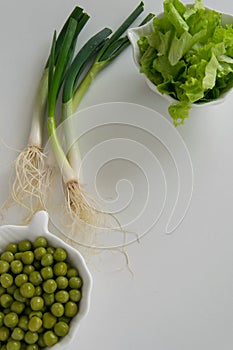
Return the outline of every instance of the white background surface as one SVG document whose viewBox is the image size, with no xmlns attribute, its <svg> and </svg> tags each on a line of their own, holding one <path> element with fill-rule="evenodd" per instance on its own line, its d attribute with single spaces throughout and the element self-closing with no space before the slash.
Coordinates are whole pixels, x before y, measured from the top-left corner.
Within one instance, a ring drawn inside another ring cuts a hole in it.
<svg viewBox="0 0 233 350">
<path fill-rule="evenodd" d="M 90 313 L 81 326 L 77 341 L 70 346 L 69 350 L 79 349 L 86 350 L 94 349 L 125 350 L 131 349 L 186 350 L 231 350 L 233 345 L 233 248 L 232 213 L 233 191 L 232 185 L 233 171 L 233 162 L 232 158 L 233 140 L 232 95 L 230 99 L 217 107 L 192 110 L 190 118 L 179 130 L 188 148 L 192 160 L 195 180 L 192 201 L 188 212 L 182 223 L 172 235 L 165 235 L 164 230 L 165 218 L 159 222 L 157 226 L 138 243 L 131 244 L 127 249 L 133 276 L 124 266 L 118 271 L 105 267 L 115 259 L 114 254 L 90 260 L 89 265 L 94 281 L 94 286 Z M 0 17 L 0 40 L 1 46 L 0 63 L 0 141 L 0 203 L 8 196 L 9 179 L 16 154 L 15 149 L 20 150 L 26 145 L 35 90 L 40 76 L 42 66 L 49 49 L 53 30 L 58 29 L 77 2 L 72 0 L 28 1 L 1 0 Z M 170 121 L 167 111 L 168 104 L 157 97 L 146 87 L 142 76 L 138 75 L 132 60 L 131 50 L 127 49 L 116 62 L 97 78 L 95 83 L 82 102 L 82 108 L 104 102 L 122 101 L 136 103 L 149 107 L 159 112 Z M 115 29 L 139 2 L 134 0 L 117 2 L 102 0 L 87 2 L 80 0 L 78 4 L 83 7 L 92 17 L 80 38 L 80 44 L 105 25 Z M 233 13 L 233 6 L 231 0 L 207 0 L 205 4 L 220 11 Z M 145 5 L 145 13 L 150 12 L 158 13 L 162 11 L 162 1 L 146 0 Z M 10 216 L 9 221 L 15 221 Z"/>
</svg>

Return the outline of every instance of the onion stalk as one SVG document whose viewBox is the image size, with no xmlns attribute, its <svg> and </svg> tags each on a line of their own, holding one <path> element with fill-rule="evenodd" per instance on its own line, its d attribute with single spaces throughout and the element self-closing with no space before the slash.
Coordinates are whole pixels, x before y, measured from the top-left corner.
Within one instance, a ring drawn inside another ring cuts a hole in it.
<svg viewBox="0 0 233 350">
<path fill-rule="evenodd" d="M 63 126 L 68 145 L 70 140 L 76 140 L 73 134 L 75 129 L 72 124 L 74 118 L 70 118 L 76 111 L 83 97 L 89 88 L 96 76 L 101 71 L 123 52 L 130 44 L 129 40 L 127 36 L 122 36 L 128 27 L 130 26 L 143 10 L 143 3 L 141 2 L 138 6 L 115 32 L 110 37 L 101 39 L 101 32 L 97 33 L 83 46 L 74 59 L 68 71 L 64 84 L 62 95 L 62 121 L 65 122 Z M 115 216 L 103 210 L 94 198 L 85 191 L 80 179 L 81 161 L 81 156 L 77 139 L 70 147 L 67 154 L 68 163 L 74 171 L 73 176 L 69 180 L 66 187 L 67 199 L 67 204 L 68 210 L 74 221 L 83 221 L 94 226 L 99 227 L 107 222 L 112 218 L 117 222 L 117 227 L 122 230 L 120 224 Z M 151 19 L 155 15 L 149 14 L 140 25 L 142 25 Z M 80 83 L 80 78 L 86 69 L 86 72 Z"/>
<path fill-rule="evenodd" d="M 84 95 L 99 72 L 117 57 L 129 44 L 128 36 L 121 36 L 140 14 L 144 8 L 142 1 L 116 31 L 109 37 L 111 32 L 107 27 L 96 34 L 83 46 L 74 59 L 67 73 L 64 83 L 62 94 L 62 121 L 64 121 L 75 112 Z M 78 224 L 80 229 L 80 223 L 88 224 L 97 227 L 105 226 L 107 213 L 108 218 L 113 216 L 102 210 L 95 199 L 90 196 L 84 189 L 78 176 L 81 163 L 81 158 L 77 141 L 72 145 L 66 156 L 59 143 L 57 137 L 55 130 L 56 126 L 54 120 L 54 116 L 48 116 L 48 122 L 49 134 L 51 138 L 51 144 L 59 166 L 61 170 L 66 196 L 66 205 L 69 216 L 74 227 Z M 73 139 L 73 129 L 71 121 L 64 123 L 65 139 Z M 79 81 L 83 73 L 85 76 Z"/>
<path fill-rule="evenodd" d="M 67 30 L 67 34 L 64 40 L 62 49 L 58 58 L 57 66 L 55 66 L 55 53 L 56 31 L 54 34 L 51 50 L 49 63 L 48 96 L 48 107 L 47 126 L 51 147 L 58 165 L 62 174 L 62 178 L 66 191 L 67 196 L 66 201 L 69 209 L 69 213 L 78 213 L 78 218 L 85 223 L 93 223 L 92 214 L 89 209 L 89 208 L 83 200 L 83 194 L 79 192 L 76 195 L 76 186 L 78 183 L 76 174 L 65 154 L 57 134 L 57 128 L 55 114 L 56 104 L 58 96 L 58 93 L 62 78 L 64 74 L 64 70 L 71 47 L 72 40 L 75 30 L 76 23 L 71 19 Z M 109 28 L 105 28 L 97 34 L 94 41 L 92 39 L 94 51 L 96 51 L 99 46 L 107 37 L 111 32 Z"/>
<path fill-rule="evenodd" d="M 48 59 L 43 70 L 41 78 L 37 90 L 32 115 L 31 126 L 29 134 L 27 146 L 19 154 L 15 161 L 15 177 L 13 181 L 12 188 L 10 195 L 2 207 L 7 208 L 14 204 L 17 204 L 25 208 L 29 213 L 27 216 L 27 222 L 37 210 L 44 209 L 44 195 L 50 183 L 50 173 L 49 169 L 46 165 L 46 156 L 43 152 L 43 138 L 44 124 L 48 95 L 48 80 L 49 76 Z M 72 60 L 78 35 L 90 17 L 79 7 L 75 7 L 63 26 L 56 41 L 55 54 L 55 65 L 57 61 L 67 29 L 70 18 L 74 18 L 79 23 L 76 30 L 67 62 L 67 67 Z"/>
<path fill-rule="evenodd" d="M 97 75 L 101 71 L 108 65 L 124 50 L 131 44 L 127 36 L 120 37 L 143 10 L 143 5 L 142 1 L 133 12 L 110 38 L 98 42 L 101 32 L 95 35 L 83 46 L 74 59 L 68 71 L 64 84 L 62 98 L 62 121 L 65 121 L 69 117 L 75 113 L 82 99 Z M 78 144 L 76 141 L 71 147 L 68 153 L 68 159 L 73 169 L 78 173 L 80 169 L 80 156 Z M 64 124 L 66 137 L 72 139 L 73 129 L 70 122 Z M 140 24 L 141 26 L 154 17 L 154 14 L 150 13 L 145 18 Z M 81 81 L 79 79 L 83 72 L 91 62 L 91 65 Z"/>
</svg>

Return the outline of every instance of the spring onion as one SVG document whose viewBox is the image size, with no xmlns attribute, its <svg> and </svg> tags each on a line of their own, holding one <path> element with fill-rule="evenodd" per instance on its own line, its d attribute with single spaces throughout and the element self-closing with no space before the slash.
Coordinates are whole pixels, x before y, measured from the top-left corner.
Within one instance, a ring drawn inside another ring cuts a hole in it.
<svg viewBox="0 0 233 350">
<path fill-rule="evenodd" d="M 29 213 L 27 220 L 29 220 L 31 216 L 36 211 L 43 208 L 43 196 L 50 181 L 49 171 L 45 164 L 45 155 L 43 152 L 43 134 L 44 120 L 47 103 L 48 93 L 48 80 L 49 70 L 48 65 L 49 59 L 48 59 L 43 70 L 42 75 L 37 90 L 32 114 L 31 127 L 29 135 L 27 147 L 20 152 L 15 162 L 15 178 L 13 182 L 10 196 L 4 204 L 2 208 L 7 208 L 14 203 L 24 207 Z M 67 68 L 73 56 L 77 38 L 82 29 L 85 25 L 90 16 L 83 12 L 83 9 L 79 7 L 75 7 L 63 26 L 56 41 L 55 54 L 55 66 L 57 63 L 58 57 L 61 50 L 63 41 L 67 30 L 69 21 L 71 18 L 75 19 L 78 23 L 72 44 L 72 49 L 69 54 L 69 58 L 66 63 Z"/>
<path fill-rule="evenodd" d="M 90 39 L 87 42 L 78 53 L 72 63 L 68 71 L 64 84 L 62 95 L 62 121 L 67 120 L 76 110 L 82 98 L 99 72 L 111 62 L 129 45 L 129 41 L 127 37 L 122 35 L 144 9 L 142 1 L 116 31 L 108 39 L 107 36 L 112 32 L 106 28 L 96 34 Z M 61 148 L 54 139 L 54 133 L 49 133 L 52 137 L 51 142 L 58 159 L 59 166 L 62 171 L 63 180 L 65 184 L 67 198 L 66 201 L 68 212 L 71 215 L 73 223 L 80 221 L 97 226 L 103 223 L 103 217 L 99 218 L 99 213 L 101 217 L 105 212 L 99 210 L 96 202 L 89 194 L 85 192 L 78 177 L 78 172 L 81 163 L 81 159 L 77 141 L 72 145 L 66 158 L 64 153 L 61 154 Z M 65 126 L 65 136 L 72 139 L 73 128 L 70 122 L 64 124 Z M 84 76 L 80 82 L 80 78 L 84 71 Z M 147 19 L 148 21 L 151 17 L 151 14 Z M 87 69 L 88 65 L 91 68 Z"/>
<path fill-rule="evenodd" d="M 39 209 L 44 209 L 44 197 L 47 193 L 47 189 L 50 183 L 50 170 L 45 161 L 46 156 L 43 152 L 43 131 L 45 120 L 52 150 L 58 166 L 61 171 L 63 183 L 66 190 L 66 196 L 65 201 L 71 218 L 74 223 L 81 222 L 92 224 L 96 227 L 96 210 L 90 203 L 96 203 L 82 187 L 76 171 L 81 162 L 77 142 L 66 155 L 57 133 L 56 109 L 60 91 L 62 90 L 62 120 L 65 120 L 76 111 L 84 95 L 99 72 L 116 58 L 129 44 L 128 37 L 123 34 L 144 9 L 144 5 L 142 1 L 114 33 L 108 28 L 104 28 L 88 40 L 86 44 L 81 48 L 73 60 L 78 35 L 90 17 L 77 6 L 68 18 L 58 36 L 56 31 L 54 31 L 51 47 L 37 91 L 28 142 L 28 146 L 21 153 L 16 161 L 16 178 L 13 184 L 12 197 L 16 202 L 30 211 L 28 219 Z M 67 138 L 73 134 L 69 126 L 64 132 Z"/>
</svg>

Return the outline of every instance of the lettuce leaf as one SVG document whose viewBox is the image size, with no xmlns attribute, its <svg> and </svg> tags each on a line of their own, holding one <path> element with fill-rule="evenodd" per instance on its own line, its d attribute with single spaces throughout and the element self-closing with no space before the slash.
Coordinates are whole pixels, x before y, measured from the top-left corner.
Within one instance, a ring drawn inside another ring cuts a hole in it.
<svg viewBox="0 0 233 350">
<path fill-rule="evenodd" d="M 179 103 L 174 103 L 169 106 L 169 112 L 174 121 L 174 125 L 177 126 L 184 123 L 185 118 L 188 118 L 190 110 L 190 104 L 183 102 L 177 102 Z"/>
<path fill-rule="evenodd" d="M 182 34 L 184 31 L 188 31 L 189 29 L 189 27 L 187 23 L 180 12 L 179 11 L 179 3 L 181 3 L 177 1 L 175 2 L 171 0 L 165 0 L 164 3 L 164 15 L 175 28 L 178 34 Z"/>
</svg>

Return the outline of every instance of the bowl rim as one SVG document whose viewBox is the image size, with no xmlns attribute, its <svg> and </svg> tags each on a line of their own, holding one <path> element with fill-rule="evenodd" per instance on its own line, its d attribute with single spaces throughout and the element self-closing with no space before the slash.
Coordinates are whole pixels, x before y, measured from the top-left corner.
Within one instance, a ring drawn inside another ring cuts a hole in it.
<svg viewBox="0 0 233 350">
<path fill-rule="evenodd" d="M 70 329 L 68 334 L 51 348 L 55 350 L 58 350 L 74 341 L 80 325 L 80 323 L 88 314 L 90 307 L 90 301 L 93 284 L 92 276 L 87 266 L 85 259 L 79 251 L 49 231 L 48 226 L 49 216 L 47 212 L 43 210 L 41 210 L 34 215 L 28 225 L 13 225 L 9 224 L 0 226 L 0 242 L 3 241 L 5 242 L 0 244 L 0 253 L 6 244 L 13 241 L 19 241 L 26 238 L 30 240 L 30 233 L 33 241 L 36 237 L 44 235 L 53 246 L 62 247 L 67 250 L 68 258 L 72 263 L 75 261 L 75 265 L 78 269 L 82 278 L 83 282 L 84 293 L 81 298 L 79 311 L 71 323 Z"/>
</svg>

